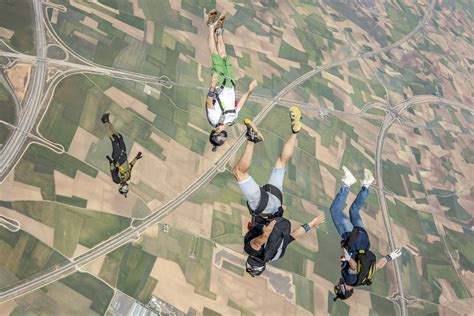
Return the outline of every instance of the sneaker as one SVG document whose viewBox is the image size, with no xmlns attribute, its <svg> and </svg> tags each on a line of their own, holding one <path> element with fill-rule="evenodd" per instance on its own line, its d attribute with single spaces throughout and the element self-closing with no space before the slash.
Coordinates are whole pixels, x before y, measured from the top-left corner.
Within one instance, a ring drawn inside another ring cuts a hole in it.
<svg viewBox="0 0 474 316">
<path fill-rule="evenodd" d="M 110 113 L 104 113 L 101 118 L 102 123 L 106 123 L 109 122 L 109 117 Z"/>
<path fill-rule="evenodd" d="M 342 168 L 344 172 L 344 177 L 343 175 L 342 181 L 344 184 L 345 185 L 349 187 L 356 182 L 356 178 L 353 175 L 349 170 L 347 167 L 343 166 Z"/>
<path fill-rule="evenodd" d="M 214 23 L 216 19 L 217 15 L 217 10 L 215 9 L 213 9 L 209 12 L 208 17 L 206 24 L 209 25 Z"/>
<path fill-rule="evenodd" d="M 223 25 L 225 18 L 224 14 L 223 16 L 222 14 L 217 21 L 215 25 L 215 33 L 219 35 L 222 34 L 223 30 Z"/>
<path fill-rule="evenodd" d="M 257 128 L 252 122 L 250 119 L 245 119 L 244 121 L 244 125 L 245 123 L 247 129 L 246 134 L 247 139 L 252 142 L 257 143 L 264 140 L 264 138 L 260 131 Z"/>
<path fill-rule="evenodd" d="M 364 179 L 361 181 L 362 185 L 363 186 L 368 188 L 373 182 L 374 181 L 374 177 L 371 171 L 367 169 L 364 169 Z"/>
<path fill-rule="evenodd" d="M 301 119 L 302 117 L 301 112 L 299 108 L 295 106 L 291 106 L 290 108 L 289 106 L 289 112 L 291 123 L 292 132 L 294 133 L 298 133 L 301 130 L 302 126 Z"/>
</svg>

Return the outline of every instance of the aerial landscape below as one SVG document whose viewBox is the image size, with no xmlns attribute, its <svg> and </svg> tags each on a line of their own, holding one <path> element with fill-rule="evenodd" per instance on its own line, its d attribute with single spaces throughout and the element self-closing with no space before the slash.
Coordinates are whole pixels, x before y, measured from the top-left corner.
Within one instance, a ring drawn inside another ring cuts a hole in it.
<svg viewBox="0 0 474 316">
<path fill-rule="evenodd" d="M 0 315 L 207 315 L 383 315 L 472 315 L 474 308 L 474 1 L 465 0 L 0 0 Z"/>
</svg>

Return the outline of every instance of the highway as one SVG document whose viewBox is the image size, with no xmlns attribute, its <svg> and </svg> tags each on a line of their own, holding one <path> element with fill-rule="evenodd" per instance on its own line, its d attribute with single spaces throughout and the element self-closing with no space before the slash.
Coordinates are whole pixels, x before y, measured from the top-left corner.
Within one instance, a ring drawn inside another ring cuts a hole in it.
<svg viewBox="0 0 474 316">
<path fill-rule="evenodd" d="M 17 125 L 18 129 L 13 129 L 8 139 L 0 152 L 0 179 L 1 181 L 12 163 L 15 163 L 17 158 L 21 153 L 24 144 L 28 136 L 24 131 L 29 132 L 34 126 L 37 117 L 41 109 L 40 103 L 46 79 L 47 65 L 45 61 L 38 60 L 36 64 L 36 68 L 32 77 L 29 93 L 25 97 L 23 109 L 18 114 Z M 46 43 L 43 20 L 44 20 L 41 0 L 34 0 L 33 3 L 35 14 L 35 33 L 37 56 L 41 58 L 46 58 Z"/>
<path fill-rule="evenodd" d="M 401 113 L 410 107 L 421 104 L 427 104 L 435 102 L 440 102 L 454 106 L 460 107 L 472 111 L 473 109 L 459 102 L 437 97 L 438 96 L 424 95 L 420 95 L 408 99 L 394 107 L 386 116 L 382 124 L 377 138 L 375 160 L 376 176 L 378 196 L 384 223 L 387 233 L 390 249 L 395 249 L 396 245 L 393 237 L 389 213 L 386 201 L 382 173 L 382 152 L 384 140 L 388 131 L 393 123 Z M 398 301 L 401 306 L 401 314 L 406 316 L 406 297 L 403 288 L 399 287 L 398 294 Z M 402 284 L 401 273 L 399 262 L 399 260 L 394 260 L 393 262 L 398 285 Z"/>
<path fill-rule="evenodd" d="M 179 195 L 143 220 L 138 226 L 129 228 L 94 247 L 84 254 L 73 259 L 68 263 L 54 270 L 35 277 L 30 280 L 25 280 L 0 293 L 0 304 L 35 290 L 75 272 L 81 267 L 109 253 L 135 239 L 148 228 L 156 224 L 201 187 L 210 181 L 228 162 L 245 142 L 245 137 L 243 133 L 236 141 L 223 155 L 215 165 L 208 170 Z M 419 31 L 428 20 L 432 13 L 436 0 L 432 0 L 429 8 L 416 28 L 400 40 L 388 46 L 369 53 L 351 57 L 336 61 L 317 67 L 293 81 L 279 92 L 262 110 L 253 120 L 257 125 L 263 120 L 276 104 L 280 103 L 282 98 L 300 84 L 321 71 L 363 58 L 371 57 L 397 47 L 407 41 Z M 389 112 L 382 126 L 377 140 L 376 167 L 376 174 L 379 188 L 383 187 L 382 173 L 380 160 L 382 154 L 383 140 L 393 120 Z M 379 197 L 381 204 L 386 208 L 382 210 L 391 248 L 394 249 L 395 244 L 390 229 L 390 220 L 387 213 L 384 195 L 380 195 L 384 191 L 379 189 Z M 401 297 L 399 301 L 402 315 L 406 315 L 406 306 L 401 278 L 397 261 L 395 261 L 398 291 Z M 128 78 L 130 73 L 119 71 L 116 75 L 121 74 Z M 407 100 L 407 106 L 414 104 Z M 139 80 L 145 79 L 140 75 Z M 38 57 L 45 58 L 44 54 Z M 46 61 L 37 61 L 42 64 Z"/>
</svg>

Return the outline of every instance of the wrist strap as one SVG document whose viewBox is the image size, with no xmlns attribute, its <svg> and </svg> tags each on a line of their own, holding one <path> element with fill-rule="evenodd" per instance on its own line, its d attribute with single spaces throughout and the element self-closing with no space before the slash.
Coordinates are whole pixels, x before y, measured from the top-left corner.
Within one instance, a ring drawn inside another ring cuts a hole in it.
<svg viewBox="0 0 474 316">
<path fill-rule="evenodd" d="M 210 90 L 209 90 L 207 94 L 208 97 L 214 97 L 215 96 L 215 92 L 214 92 Z"/>
<path fill-rule="evenodd" d="M 305 232 L 306 233 L 311 230 L 311 228 L 308 223 L 304 223 L 306 224 L 300 225 L 304 228 Z"/>
<path fill-rule="evenodd" d="M 388 263 L 389 262 L 392 260 L 392 259 L 390 255 L 386 255 L 385 257 Z"/>
</svg>

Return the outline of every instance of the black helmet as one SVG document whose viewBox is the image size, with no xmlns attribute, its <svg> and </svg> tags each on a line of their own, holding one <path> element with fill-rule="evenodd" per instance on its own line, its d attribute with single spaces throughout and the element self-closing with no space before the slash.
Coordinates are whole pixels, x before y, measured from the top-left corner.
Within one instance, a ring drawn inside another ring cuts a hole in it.
<svg viewBox="0 0 474 316">
<path fill-rule="evenodd" d="M 219 132 L 215 132 L 214 130 L 212 131 L 211 132 L 209 138 L 210 143 L 214 146 L 213 147 L 212 151 L 216 151 L 218 147 L 223 145 L 228 136 L 227 132 L 224 130 L 223 130 Z M 218 137 L 222 137 L 226 139 L 222 140 L 224 139 L 218 139 Z"/>
<path fill-rule="evenodd" d="M 352 296 L 353 292 L 353 289 L 347 289 L 346 286 L 345 282 L 343 278 L 340 278 L 340 279 L 337 285 L 334 286 L 334 293 L 336 297 L 332 300 L 335 301 L 338 299 L 344 300 Z"/>
<path fill-rule="evenodd" d="M 256 258 L 249 256 L 246 262 L 246 272 L 250 274 L 253 277 L 258 276 L 263 273 L 266 267 L 266 264 L 260 260 Z"/>
</svg>

